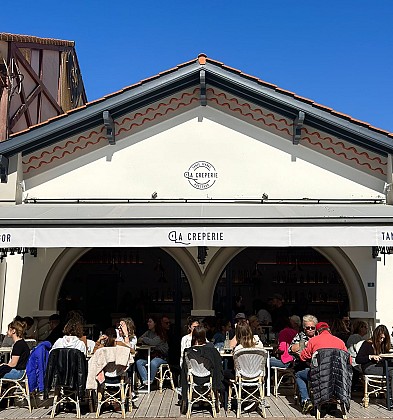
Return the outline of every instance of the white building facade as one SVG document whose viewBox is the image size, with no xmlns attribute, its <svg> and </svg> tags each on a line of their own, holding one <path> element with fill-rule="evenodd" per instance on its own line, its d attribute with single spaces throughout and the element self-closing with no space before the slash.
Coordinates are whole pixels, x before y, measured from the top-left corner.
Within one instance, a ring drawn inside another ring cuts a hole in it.
<svg viewBox="0 0 393 420">
<path fill-rule="evenodd" d="M 323 296 L 313 292 L 307 297 L 317 306 L 331 301 L 336 283 L 329 283 L 329 275 L 308 273 L 299 281 L 287 274 L 283 282 L 277 277 L 278 254 L 309 250 L 321 256 L 331 266 L 345 289 L 350 317 L 393 326 L 393 314 L 391 310 L 393 258 L 387 255 L 393 243 L 392 172 L 393 135 L 223 65 L 201 55 L 194 60 L 13 136 L 0 144 L 2 183 L 0 187 L 0 237 L 3 256 L 0 266 L 0 289 L 2 293 L 2 332 L 16 313 L 43 318 L 58 310 L 59 293 L 70 270 L 82 256 L 94 249 L 161 249 L 175 261 L 190 286 L 190 311 L 197 316 L 217 314 L 214 296 L 219 282 L 238 273 L 229 274 L 228 264 L 249 248 L 265 250 L 265 255 L 276 255 L 276 265 L 263 271 L 263 262 L 253 257 L 250 267 L 255 263 L 259 278 L 247 290 L 250 295 L 257 292 L 264 298 L 264 271 L 271 281 L 265 290 L 284 294 L 287 303 L 295 303 L 308 288 L 307 284 L 323 285 Z M 244 285 L 252 276 L 247 267 L 241 274 Z M 231 278 L 233 296 L 240 290 L 236 279 Z M 293 257 L 290 269 L 297 269 L 301 262 Z M 303 285 L 296 294 L 296 283 Z"/>
</svg>

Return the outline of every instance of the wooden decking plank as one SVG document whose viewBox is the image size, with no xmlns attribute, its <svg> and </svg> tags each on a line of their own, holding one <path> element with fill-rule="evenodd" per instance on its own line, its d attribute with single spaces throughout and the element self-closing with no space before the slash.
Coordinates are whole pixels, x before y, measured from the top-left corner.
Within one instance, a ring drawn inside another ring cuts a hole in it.
<svg viewBox="0 0 393 420">
<path fill-rule="evenodd" d="M 155 391 L 157 392 L 152 393 L 152 399 L 148 410 L 147 411 L 146 416 L 150 418 L 151 417 L 157 417 L 159 412 L 160 407 L 164 394 L 160 394 L 159 391 Z"/>
<path fill-rule="evenodd" d="M 173 391 L 170 389 L 165 389 L 163 392 L 163 397 L 158 417 L 169 417 L 170 409 L 173 403 L 173 397 L 176 396 L 176 401 L 177 399 L 177 394 Z"/>
<path fill-rule="evenodd" d="M 147 412 L 150 406 L 152 400 L 153 394 L 156 391 L 154 391 L 149 394 L 141 394 L 143 395 L 143 399 L 139 405 L 138 412 L 136 416 L 134 417 L 146 417 Z"/>
</svg>

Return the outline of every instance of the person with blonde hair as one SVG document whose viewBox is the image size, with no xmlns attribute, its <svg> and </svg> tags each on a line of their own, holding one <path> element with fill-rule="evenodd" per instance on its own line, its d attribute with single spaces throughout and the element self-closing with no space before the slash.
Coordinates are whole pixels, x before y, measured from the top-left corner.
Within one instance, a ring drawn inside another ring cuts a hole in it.
<svg viewBox="0 0 393 420">
<path fill-rule="evenodd" d="M 8 363 L 2 363 L 0 366 L 0 378 L 9 379 L 19 379 L 23 376 L 30 353 L 30 350 L 27 344 L 23 338 L 27 325 L 25 321 L 14 320 L 8 325 L 7 336 L 11 338 L 13 342 L 13 345 L 10 359 Z"/>
</svg>

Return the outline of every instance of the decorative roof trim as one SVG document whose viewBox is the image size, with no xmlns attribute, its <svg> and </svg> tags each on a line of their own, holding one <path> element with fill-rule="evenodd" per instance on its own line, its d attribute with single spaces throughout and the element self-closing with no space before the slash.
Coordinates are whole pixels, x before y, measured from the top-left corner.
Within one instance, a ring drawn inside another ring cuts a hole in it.
<svg viewBox="0 0 393 420">
<path fill-rule="evenodd" d="M 41 44 L 46 45 L 54 45 L 61 46 L 74 47 L 76 42 L 72 41 L 62 40 L 50 38 L 42 38 L 34 36 L 5 33 L 0 32 L 0 41 L 12 42 L 33 43 Z"/>
</svg>

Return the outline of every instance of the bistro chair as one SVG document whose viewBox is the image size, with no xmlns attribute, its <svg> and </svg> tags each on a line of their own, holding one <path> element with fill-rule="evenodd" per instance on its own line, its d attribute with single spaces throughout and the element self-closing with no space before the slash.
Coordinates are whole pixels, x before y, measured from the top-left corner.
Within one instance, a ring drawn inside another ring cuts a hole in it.
<svg viewBox="0 0 393 420">
<path fill-rule="evenodd" d="M 80 403 L 81 399 L 85 397 L 85 390 L 87 375 L 87 361 L 84 353 L 76 349 L 66 348 L 59 348 L 51 351 L 49 357 L 47 369 L 45 375 L 45 388 L 44 397 L 48 399 L 49 391 L 54 387 L 54 395 L 53 404 L 51 412 L 52 419 L 63 404 L 71 404 L 75 405 L 77 418 L 81 418 Z"/>
<path fill-rule="evenodd" d="M 363 375 L 364 389 L 364 395 L 362 400 L 364 408 L 368 408 L 369 404 L 370 395 L 373 395 L 377 397 L 382 393 L 386 393 L 386 375 L 379 376 L 381 375 Z"/>
<path fill-rule="evenodd" d="M 105 375 L 105 381 L 97 387 L 97 402 L 96 419 L 100 416 L 101 409 L 103 404 L 115 405 L 115 404 L 121 407 L 122 418 L 126 418 L 126 397 L 129 391 L 128 375 L 124 373 L 120 376 L 109 376 Z M 129 412 L 133 411 L 132 410 L 132 403 L 129 404 Z"/>
<path fill-rule="evenodd" d="M 174 392 L 176 392 L 176 389 L 174 385 L 173 377 L 169 364 L 165 363 L 160 365 L 155 379 L 158 381 L 159 388 L 159 392 L 162 393 L 164 381 L 170 381 L 171 387 Z"/>
<path fill-rule="evenodd" d="M 264 389 L 266 364 L 268 356 L 268 352 L 261 348 L 244 348 L 239 350 L 234 353 L 235 379 L 230 381 L 228 397 L 228 414 L 231 409 L 232 389 L 234 391 L 237 402 L 237 410 L 236 417 L 240 418 L 243 403 L 252 406 L 254 402 L 257 408 L 261 410 L 263 418 L 266 418 L 265 397 L 265 393 Z"/>
<path fill-rule="evenodd" d="M 351 395 L 352 367 L 350 363 L 350 357 L 349 352 L 335 348 L 326 348 L 317 350 L 312 357 L 310 369 L 310 379 L 313 403 L 316 410 L 316 419 L 319 420 L 321 415 L 321 407 L 325 404 L 339 404 L 341 409 L 343 419 L 347 419 L 347 412 L 349 411 Z"/>
<path fill-rule="evenodd" d="M 3 399 L 7 399 L 7 408 L 9 405 L 10 399 L 25 400 L 27 401 L 28 407 L 31 414 L 32 410 L 28 381 L 26 373 L 25 371 L 21 379 L 10 379 L 0 378 L 0 403 Z"/>
<path fill-rule="evenodd" d="M 288 381 L 288 384 L 292 386 L 295 390 L 296 383 L 295 378 L 295 373 L 294 369 L 290 367 L 286 368 L 276 367 L 271 367 L 271 368 L 273 375 L 273 395 L 277 398 L 278 394 L 278 390 L 280 386 L 283 382 L 284 378 Z M 284 384 L 287 385 L 287 383 Z"/>
<path fill-rule="evenodd" d="M 213 388 L 212 374 L 205 365 L 194 358 L 190 357 L 190 355 L 187 351 L 184 356 L 184 361 L 186 362 L 188 371 L 187 374 L 187 381 L 188 385 L 187 392 L 187 418 L 191 417 L 192 406 L 197 403 L 206 403 L 210 405 L 212 410 L 212 414 L 214 418 L 217 416 L 216 409 L 216 397 Z"/>
</svg>

